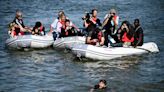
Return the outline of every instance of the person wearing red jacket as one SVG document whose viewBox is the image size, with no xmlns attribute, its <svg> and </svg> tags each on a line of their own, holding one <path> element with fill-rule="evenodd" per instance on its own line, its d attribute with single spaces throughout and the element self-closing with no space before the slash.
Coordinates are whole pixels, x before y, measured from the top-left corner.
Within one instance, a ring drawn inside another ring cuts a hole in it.
<svg viewBox="0 0 164 92">
<path fill-rule="evenodd" d="M 126 47 L 131 46 L 134 41 L 134 29 L 132 25 L 127 21 L 123 21 L 121 26 L 119 30 L 118 29 L 119 36 L 118 37 L 120 41 L 122 44 L 122 46 Z"/>
</svg>

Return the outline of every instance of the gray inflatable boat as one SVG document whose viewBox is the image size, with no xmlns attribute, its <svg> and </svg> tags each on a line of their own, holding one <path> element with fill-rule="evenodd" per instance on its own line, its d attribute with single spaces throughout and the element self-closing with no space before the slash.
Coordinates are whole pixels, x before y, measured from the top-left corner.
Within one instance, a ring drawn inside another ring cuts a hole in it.
<svg viewBox="0 0 164 92">
<path fill-rule="evenodd" d="M 24 36 L 20 36 L 12 37 L 6 40 L 6 46 L 9 48 L 17 49 L 28 48 L 44 48 L 48 47 L 52 45 L 54 41 L 52 35 L 39 36 L 37 35 L 22 35 Z"/>
</svg>

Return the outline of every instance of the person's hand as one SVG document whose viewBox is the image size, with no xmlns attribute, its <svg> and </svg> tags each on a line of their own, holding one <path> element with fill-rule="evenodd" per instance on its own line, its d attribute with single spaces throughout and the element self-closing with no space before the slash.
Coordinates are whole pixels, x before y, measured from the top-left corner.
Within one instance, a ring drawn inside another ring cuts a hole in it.
<svg viewBox="0 0 164 92">
<path fill-rule="evenodd" d="M 95 46 L 99 47 L 100 45 L 99 41 L 98 43 L 97 41 Z"/>
<path fill-rule="evenodd" d="M 100 42 L 99 45 L 102 46 L 105 44 L 102 42 Z"/>
<path fill-rule="evenodd" d="M 26 26 L 25 25 L 25 29 L 33 30 L 32 29 L 34 28 Z"/>
<path fill-rule="evenodd" d="M 96 39 L 91 40 L 95 43 L 99 40 L 97 39 Z"/>
<path fill-rule="evenodd" d="M 120 34 L 118 34 L 118 40 L 121 40 Z"/>
<path fill-rule="evenodd" d="M 122 24 L 121 29 L 122 30 L 125 28 Z"/>
<path fill-rule="evenodd" d="M 62 25 L 62 28 L 65 28 L 65 25 Z"/>
<path fill-rule="evenodd" d="M 85 20 L 86 20 L 86 16 L 83 16 L 82 19 Z"/>
<path fill-rule="evenodd" d="M 85 27 L 86 28 L 90 25 L 85 22 L 87 21 L 83 21 L 86 23 L 84 23 Z"/>
<path fill-rule="evenodd" d="M 110 18 L 112 16 L 109 14 L 108 13 L 107 18 Z"/>
<path fill-rule="evenodd" d="M 123 27 L 127 29 L 125 30 L 128 30 L 128 27 L 126 26 Z"/>
<path fill-rule="evenodd" d="M 119 28 L 118 33 L 121 33 L 121 30 Z"/>
<path fill-rule="evenodd" d="M 89 18 L 89 20 L 95 23 L 95 21 L 91 18 Z"/>
<path fill-rule="evenodd" d="M 35 32 L 38 33 L 39 31 L 39 29 L 35 29 Z"/>
<path fill-rule="evenodd" d="M 66 28 L 65 30 L 69 30 L 71 28 L 67 27 Z"/>
<path fill-rule="evenodd" d="M 80 30 L 81 29 L 77 28 L 77 31 L 80 32 Z"/>
</svg>

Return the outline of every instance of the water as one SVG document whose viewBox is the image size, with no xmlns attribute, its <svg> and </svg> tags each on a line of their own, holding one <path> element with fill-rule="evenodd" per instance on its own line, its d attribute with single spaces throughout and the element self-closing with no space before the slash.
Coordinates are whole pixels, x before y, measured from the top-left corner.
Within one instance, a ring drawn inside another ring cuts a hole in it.
<svg viewBox="0 0 164 92">
<path fill-rule="evenodd" d="M 3 92 L 87 92 L 101 79 L 106 79 L 108 84 L 108 88 L 112 89 L 115 92 L 164 92 L 164 51 L 164 24 L 164 20 L 163 16 L 164 12 L 164 1 L 162 0 L 96 0 L 83 1 L 79 0 L 0 0 L 0 43 L 0 91 Z M 16 9 L 19 9 L 23 11 L 23 14 L 25 25 L 34 26 L 36 21 L 41 21 L 45 26 L 47 31 L 49 30 L 49 26 L 55 18 L 59 10 L 63 9 L 68 17 L 79 27 L 82 27 L 82 22 L 81 18 L 84 14 L 84 12 L 92 9 L 93 8 L 97 8 L 99 11 L 99 16 L 102 22 L 104 15 L 108 12 L 109 8 L 116 8 L 120 17 L 120 21 L 128 20 L 132 23 L 135 18 L 139 18 L 143 27 L 145 35 L 145 42 L 153 41 L 156 42 L 160 49 L 160 53 L 152 54 L 147 54 L 140 56 L 134 56 L 126 57 L 108 61 L 94 61 L 86 59 L 82 61 L 76 60 L 69 52 L 51 49 L 36 50 L 24 51 L 11 51 L 5 48 L 5 42 L 8 37 L 7 32 L 7 24 L 14 19 Z"/>
</svg>

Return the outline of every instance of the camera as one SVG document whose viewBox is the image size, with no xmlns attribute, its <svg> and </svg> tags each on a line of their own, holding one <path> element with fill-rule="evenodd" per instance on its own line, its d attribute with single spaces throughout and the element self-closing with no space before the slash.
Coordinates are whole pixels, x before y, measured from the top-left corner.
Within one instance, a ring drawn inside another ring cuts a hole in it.
<svg viewBox="0 0 164 92">
<path fill-rule="evenodd" d="M 87 12 L 85 15 L 85 17 L 82 17 L 82 20 L 86 20 L 90 19 L 90 13 Z"/>
<path fill-rule="evenodd" d="M 124 29 L 121 31 L 126 32 L 126 28 L 122 28 Z"/>
</svg>

